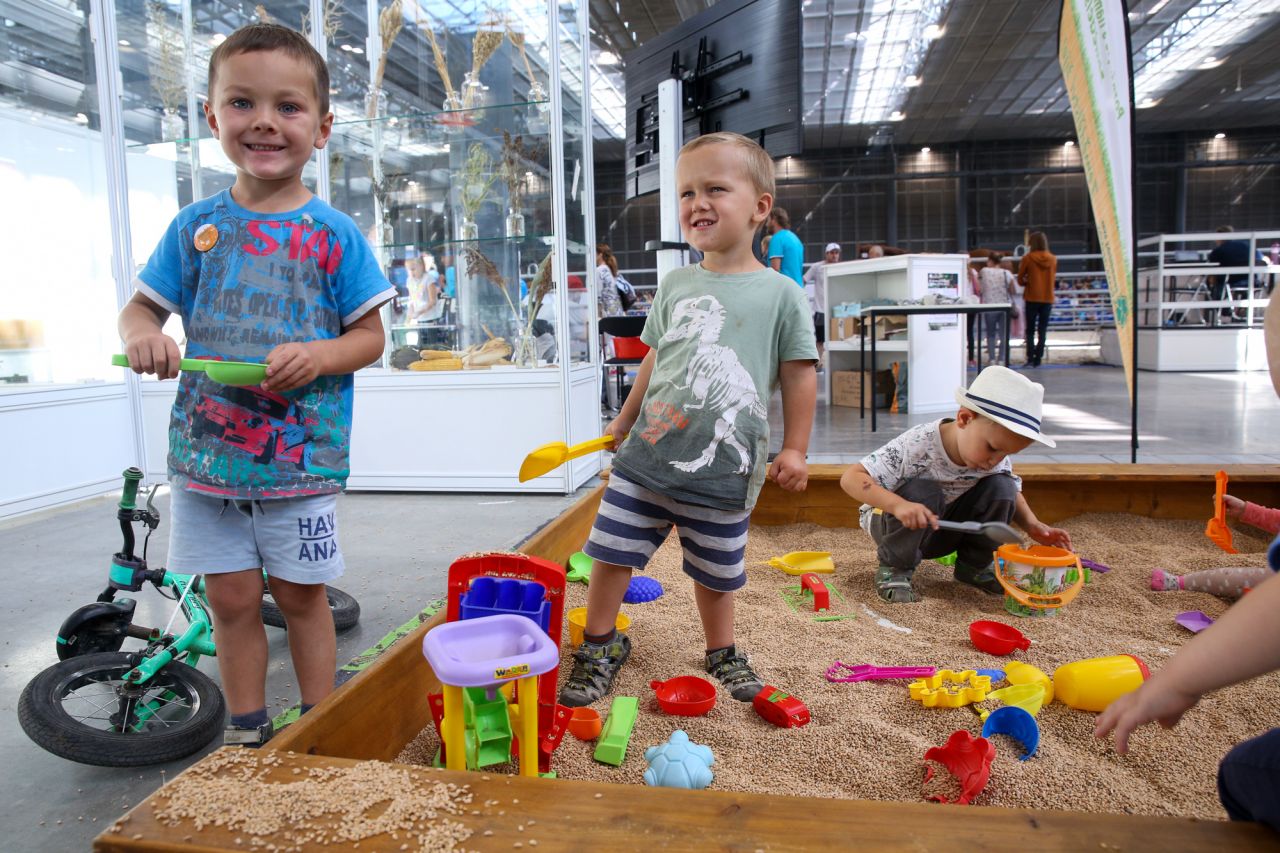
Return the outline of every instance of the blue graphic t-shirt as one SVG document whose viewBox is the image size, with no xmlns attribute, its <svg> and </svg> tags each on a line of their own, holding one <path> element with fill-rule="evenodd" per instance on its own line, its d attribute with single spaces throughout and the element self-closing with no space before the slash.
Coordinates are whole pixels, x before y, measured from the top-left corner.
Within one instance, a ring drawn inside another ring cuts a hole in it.
<svg viewBox="0 0 1280 853">
<path fill-rule="evenodd" d="M 363 235 L 349 217 L 315 197 L 300 209 L 283 213 L 258 213 L 238 206 L 227 190 L 182 209 L 171 224 L 135 283 L 139 291 L 182 319 L 187 340 L 186 357 L 261 362 L 278 344 L 337 338 L 344 328 L 395 296 Z M 170 424 L 168 470 L 171 486 L 217 496 L 259 499 L 330 493 L 343 489 L 347 476 L 353 392 L 353 375 L 323 376 L 301 388 L 282 394 L 256 387 L 231 387 L 215 382 L 199 371 L 181 372 Z M 206 251 L 199 250 L 211 237 L 216 228 L 216 239 Z"/>
</svg>

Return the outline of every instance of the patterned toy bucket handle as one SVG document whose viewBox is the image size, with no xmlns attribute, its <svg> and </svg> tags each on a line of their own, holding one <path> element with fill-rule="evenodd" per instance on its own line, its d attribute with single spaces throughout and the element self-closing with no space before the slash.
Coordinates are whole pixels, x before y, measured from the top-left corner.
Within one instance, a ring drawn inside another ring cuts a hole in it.
<svg viewBox="0 0 1280 853">
<path fill-rule="evenodd" d="M 1070 571 L 1073 565 L 1076 573 L 1076 580 L 1067 588 L 1051 595 L 1046 595 L 1027 592 L 1006 579 L 1004 568 L 1011 558 L 1001 554 L 1000 550 L 1015 546 L 1003 546 L 992 554 L 996 569 L 996 578 L 1009 596 L 1023 606 L 1038 610 L 1058 609 L 1066 606 L 1076 597 L 1083 586 L 1085 575 L 1084 570 L 1077 555 L 1064 551 L 1070 558 L 1070 562 L 1060 558 L 1046 558 L 1027 551 L 1017 550 L 1019 557 L 1015 562 L 1052 568 L 1064 568 Z"/>
</svg>

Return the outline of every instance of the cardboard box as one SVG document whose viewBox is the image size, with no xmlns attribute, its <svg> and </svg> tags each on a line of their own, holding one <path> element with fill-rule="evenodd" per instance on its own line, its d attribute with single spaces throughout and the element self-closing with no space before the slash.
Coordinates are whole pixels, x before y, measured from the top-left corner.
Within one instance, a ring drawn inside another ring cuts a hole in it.
<svg viewBox="0 0 1280 853">
<path fill-rule="evenodd" d="M 834 317 L 829 320 L 828 341 L 857 341 L 860 335 L 861 319 L 856 317 L 848 317 L 838 318 Z M 906 334 L 907 324 L 907 316 L 883 316 L 876 319 L 875 326 L 875 336 L 878 341 L 898 338 Z"/>
<path fill-rule="evenodd" d="M 857 317 L 832 317 L 829 322 L 829 327 L 828 341 L 839 341 L 858 338 L 860 321 Z"/>
<path fill-rule="evenodd" d="M 862 396 L 862 371 L 833 371 L 831 378 L 831 406 L 859 407 Z M 867 385 L 874 389 L 873 396 L 876 408 L 886 409 L 891 406 L 895 383 L 892 370 L 879 370 L 867 378 Z"/>
</svg>

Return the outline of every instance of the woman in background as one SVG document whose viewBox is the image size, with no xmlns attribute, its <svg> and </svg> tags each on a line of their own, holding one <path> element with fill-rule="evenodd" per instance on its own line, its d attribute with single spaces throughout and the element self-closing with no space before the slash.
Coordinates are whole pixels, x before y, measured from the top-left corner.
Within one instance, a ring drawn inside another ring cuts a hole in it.
<svg viewBox="0 0 1280 853">
<path fill-rule="evenodd" d="M 616 259 L 609 245 L 601 242 L 597 246 L 597 257 L 598 317 L 620 316 L 625 314 L 620 297 L 618 282 L 618 267 Z"/>
<path fill-rule="evenodd" d="M 1039 367 L 1045 355 L 1049 319 L 1055 299 L 1054 293 L 1057 269 L 1057 259 L 1049 250 L 1047 238 L 1043 232 L 1032 232 L 1028 240 L 1030 252 L 1021 259 L 1017 277 L 1018 283 L 1025 289 L 1027 366 Z"/>
</svg>

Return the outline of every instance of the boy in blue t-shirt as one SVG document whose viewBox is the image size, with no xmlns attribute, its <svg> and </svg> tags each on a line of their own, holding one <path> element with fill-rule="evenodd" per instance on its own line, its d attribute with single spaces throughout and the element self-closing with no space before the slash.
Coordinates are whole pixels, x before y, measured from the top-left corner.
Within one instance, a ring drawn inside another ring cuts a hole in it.
<svg viewBox="0 0 1280 853">
<path fill-rule="evenodd" d="M 304 712 L 332 691 L 337 646 L 325 585 L 344 572 L 335 527 L 336 496 L 347 480 L 354 370 L 379 358 L 385 338 L 377 308 L 395 295 L 354 221 L 313 196 L 300 177 L 314 150 L 324 149 L 330 135 L 329 76 L 323 59 L 303 36 L 280 25 L 255 24 L 236 31 L 215 49 L 210 59 L 206 119 L 238 173 L 232 188 L 181 210 L 135 282 L 138 290 L 119 317 L 119 329 L 132 369 L 164 379 L 179 375 L 178 345 L 161 330 L 170 313 L 182 317 L 188 357 L 267 363 L 266 379 L 258 387 L 228 387 L 199 372 L 183 372 L 170 418 L 168 467 L 172 491 L 169 569 L 204 576 L 215 625 L 220 673 L 232 718 L 225 742 L 259 746 L 273 734 L 265 699 L 267 644 L 260 613 L 265 568 L 272 595 L 284 614 Z"/>
</svg>

